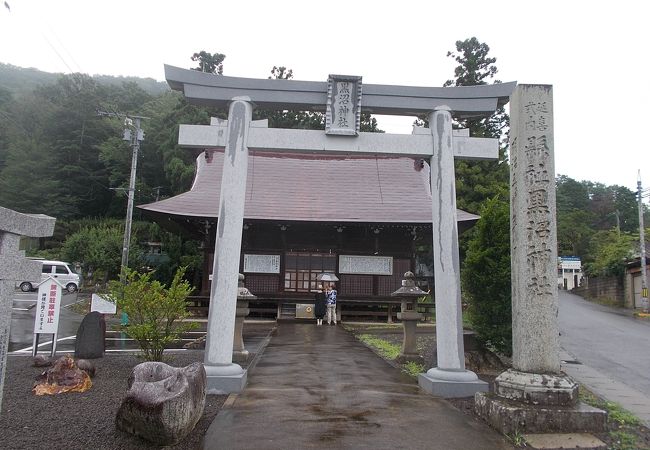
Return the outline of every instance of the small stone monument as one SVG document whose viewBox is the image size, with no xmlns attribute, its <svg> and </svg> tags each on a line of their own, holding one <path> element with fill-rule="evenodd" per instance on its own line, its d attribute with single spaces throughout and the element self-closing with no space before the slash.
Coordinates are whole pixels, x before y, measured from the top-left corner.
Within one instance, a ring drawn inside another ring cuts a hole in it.
<svg viewBox="0 0 650 450">
<path fill-rule="evenodd" d="M 397 291 L 391 293 L 391 297 L 401 298 L 401 311 L 397 315 L 398 319 L 402 321 L 403 327 L 403 342 L 401 351 L 398 359 L 403 362 L 421 360 L 417 350 L 417 323 L 422 320 L 423 315 L 417 311 L 417 299 L 427 294 L 415 284 L 415 275 L 409 271 L 404 274 L 402 285 Z"/>
<path fill-rule="evenodd" d="M 105 349 L 105 342 L 106 326 L 103 314 L 96 311 L 92 311 L 85 316 L 78 329 L 75 342 L 75 357 L 83 359 L 94 359 L 103 357 Z"/>
<path fill-rule="evenodd" d="M 52 236 L 56 218 L 43 215 L 23 214 L 0 206 L 0 408 L 1 408 L 7 353 L 10 336 L 11 310 L 12 297 L 16 281 L 30 281 L 37 285 L 41 277 L 41 263 L 29 260 L 24 257 L 24 252 L 19 250 L 20 236 L 39 237 Z"/>
<path fill-rule="evenodd" d="M 560 371 L 558 319 L 556 207 L 554 161 L 552 85 L 518 85 L 510 100 L 511 122 L 510 136 L 511 230 L 513 368 L 501 374 L 495 381 L 495 394 L 476 393 L 475 408 L 492 426 L 504 434 L 520 433 L 567 432 L 600 432 L 606 429 L 606 412 L 578 403 L 578 385 L 574 380 Z"/>
</svg>

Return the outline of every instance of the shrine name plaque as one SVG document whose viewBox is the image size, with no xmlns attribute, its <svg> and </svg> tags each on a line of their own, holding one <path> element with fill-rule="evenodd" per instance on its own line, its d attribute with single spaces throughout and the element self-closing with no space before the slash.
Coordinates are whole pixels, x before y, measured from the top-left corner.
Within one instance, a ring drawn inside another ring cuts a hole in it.
<svg viewBox="0 0 650 450">
<path fill-rule="evenodd" d="M 244 273 L 265 273 L 280 274 L 280 255 L 244 254 Z"/>
<path fill-rule="evenodd" d="M 358 76 L 336 75 L 329 75 L 328 80 L 328 91 L 326 109 L 326 134 L 331 135 L 339 135 L 358 136 L 360 129 L 361 99 L 362 97 L 362 77 Z"/>
<path fill-rule="evenodd" d="M 393 271 L 393 257 L 375 256 L 339 255 L 339 273 L 344 274 L 357 274 L 380 275 L 392 275 Z"/>
</svg>

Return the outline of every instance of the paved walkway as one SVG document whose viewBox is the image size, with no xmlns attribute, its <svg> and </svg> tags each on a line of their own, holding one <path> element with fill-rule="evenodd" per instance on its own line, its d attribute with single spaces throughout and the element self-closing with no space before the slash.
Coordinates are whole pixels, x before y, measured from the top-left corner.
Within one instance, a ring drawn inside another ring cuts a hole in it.
<svg viewBox="0 0 650 450">
<path fill-rule="evenodd" d="M 483 423 L 465 415 L 445 401 L 420 391 L 415 380 L 391 366 L 357 341 L 351 334 L 338 327 L 323 325 L 282 323 L 250 374 L 247 388 L 239 396 L 231 396 L 210 427 L 204 439 L 204 449 L 381 449 L 512 449 L 503 437 Z"/>
</svg>

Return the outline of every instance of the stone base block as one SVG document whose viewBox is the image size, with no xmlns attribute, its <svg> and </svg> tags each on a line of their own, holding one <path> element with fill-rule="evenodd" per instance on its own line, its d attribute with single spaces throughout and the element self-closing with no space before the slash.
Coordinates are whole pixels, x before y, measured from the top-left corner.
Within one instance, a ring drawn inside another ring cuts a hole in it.
<svg viewBox="0 0 650 450">
<path fill-rule="evenodd" d="M 578 401 L 578 385 L 572 378 L 565 374 L 540 374 L 530 373 L 509 369 L 498 376 L 495 380 L 494 392 L 500 397 L 518 402 L 536 405 L 559 406 L 572 406 Z"/>
<path fill-rule="evenodd" d="M 602 441 L 591 434 L 583 433 L 564 433 L 558 434 L 555 433 L 551 434 L 524 434 L 523 436 L 527 446 L 533 449 L 542 450 L 570 449 L 579 450 L 607 450 L 607 445 Z"/>
<path fill-rule="evenodd" d="M 207 378 L 206 394 L 211 395 L 218 395 L 242 392 L 247 382 L 247 371 L 236 364 L 224 367 L 220 366 L 205 366 Z"/>
<path fill-rule="evenodd" d="M 478 415 L 485 419 L 491 426 L 503 434 L 526 433 L 575 433 L 579 432 L 596 433 L 607 431 L 607 412 L 579 402 L 572 406 L 545 406 L 526 404 L 498 397 L 494 394 L 478 393 L 475 396 L 475 409 Z"/>
<path fill-rule="evenodd" d="M 473 380 L 458 380 L 440 379 L 430 375 L 429 373 L 421 373 L 418 377 L 418 383 L 421 388 L 427 392 L 433 395 L 445 398 L 456 398 L 469 397 L 474 395 L 478 392 L 489 392 L 489 384 L 477 378 Z"/>
<path fill-rule="evenodd" d="M 234 362 L 239 363 L 244 363 L 249 360 L 250 354 L 248 350 L 238 351 L 234 350 L 233 353 L 232 357 Z"/>
</svg>

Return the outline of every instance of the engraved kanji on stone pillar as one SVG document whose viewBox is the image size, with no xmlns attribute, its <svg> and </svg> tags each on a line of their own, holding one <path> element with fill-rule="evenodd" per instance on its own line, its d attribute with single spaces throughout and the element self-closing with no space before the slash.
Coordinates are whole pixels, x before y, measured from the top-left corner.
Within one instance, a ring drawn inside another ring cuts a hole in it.
<svg viewBox="0 0 650 450">
<path fill-rule="evenodd" d="M 513 338 L 513 368 L 522 372 L 539 373 L 560 373 L 559 347 L 557 274 L 557 254 L 555 172 L 554 167 L 552 86 L 521 85 L 511 100 L 511 110 L 516 112 L 511 121 L 511 227 Z"/>
<path fill-rule="evenodd" d="M 560 371 L 557 275 L 557 250 L 552 85 L 518 85 L 511 97 L 510 106 L 510 183 L 512 306 L 513 351 L 513 367 L 499 375 L 494 382 L 494 395 L 475 394 L 475 410 L 492 426 L 503 433 L 601 432 L 606 429 L 607 415 L 604 411 L 579 403 L 577 382 Z"/>
</svg>

